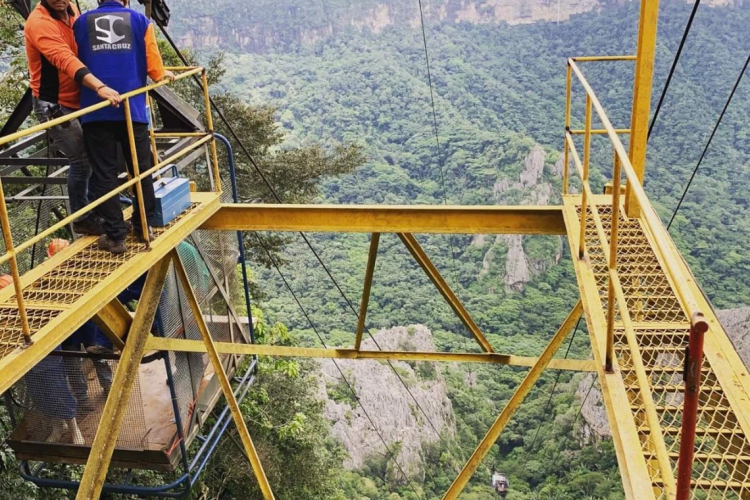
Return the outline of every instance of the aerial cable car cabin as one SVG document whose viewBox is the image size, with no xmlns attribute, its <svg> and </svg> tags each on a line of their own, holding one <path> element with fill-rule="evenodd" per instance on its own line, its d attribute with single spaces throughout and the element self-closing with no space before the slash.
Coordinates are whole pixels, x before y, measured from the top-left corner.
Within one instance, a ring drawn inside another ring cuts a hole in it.
<svg viewBox="0 0 750 500">
<path fill-rule="evenodd" d="M 39 485 L 77 489 L 78 500 L 98 498 L 103 491 L 166 496 L 186 495 L 232 419 L 264 500 L 276 498 L 239 407 L 253 382 L 253 355 L 421 361 L 480 362 L 529 368 L 527 374 L 444 495 L 445 500 L 458 498 L 546 368 L 597 373 L 627 499 L 750 498 L 750 376 L 645 192 L 643 184 L 659 1 L 642 0 L 636 54 L 572 57 L 567 62 L 565 124 L 561 124 L 563 155 L 562 205 L 545 206 L 364 206 L 294 205 L 237 204 L 232 152 L 220 166 L 216 148 L 230 143 L 214 132 L 205 70 L 193 67 L 174 68 L 178 79 L 198 79 L 205 99 L 204 117 L 159 82 L 124 97 L 148 92 L 155 115 L 150 134 L 157 163 L 99 199 L 122 195 L 143 178 L 170 185 L 193 172 L 188 204 L 168 204 L 180 189 L 164 189 L 165 224 L 145 246 L 130 238 L 127 253 L 115 256 L 97 249 L 94 236 L 80 238 L 48 259 L 43 252 L 79 214 L 71 214 L 63 188 L 66 159 L 38 156 L 47 129 L 73 117 L 62 117 L 21 131 L 30 109 L 28 92 L 0 133 L 0 161 L 7 167 L 1 173 L 0 212 L 4 245 L 0 259 L 6 285 L 0 292 L 0 387 L 13 417 L 12 446 L 25 461 L 22 474 Z M 412 233 L 566 235 L 581 296 L 538 358 L 497 352 Z M 254 344 L 241 231 L 358 232 L 372 235 L 353 349 L 334 349 Z M 481 352 L 428 352 L 374 351 L 361 348 L 375 258 L 382 233 L 395 233 L 476 341 Z M 633 64 L 633 95 L 630 123 L 613 125 L 583 69 L 592 65 Z M 59 351 L 58 347 L 88 321 L 94 321 L 116 349 L 110 354 Z M 594 359 L 561 359 L 554 356 L 580 318 L 585 318 Z M 174 483 L 156 486 L 138 483 L 136 468 L 177 472 Z M 613 162 L 593 166 L 592 135 L 605 137 Z M 142 294 L 132 312 L 117 297 L 142 278 Z M 612 180 L 605 194 L 593 193 L 589 177 L 592 166 Z M 151 0 L 149 8 L 162 28 L 170 13 L 162 1 Z M 495 472 L 490 484 L 500 496 L 510 488 L 506 476 Z M 222 394 L 226 401 L 213 426 L 206 428 L 206 418 Z M 58 387 L 48 383 L 49 373 L 64 373 L 69 382 Z M 47 166 L 45 178 L 30 176 L 23 167 Z M 80 481 L 66 468 L 85 463 Z M 23 15 L 29 13 L 26 0 L 11 1 Z M 578 194 L 570 190 L 571 176 L 581 185 Z M 42 404 L 44 390 L 60 389 Z M 62 386 L 79 395 L 73 402 Z"/>
<path fill-rule="evenodd" d="M 491 485 L 496 493 L 502 498 L 505 498 L 507 495 L 510 487 L 509 482 L 506 476 L 502 473 L 497 472 L 493 472 L 491 479 Z"/>
</svg>

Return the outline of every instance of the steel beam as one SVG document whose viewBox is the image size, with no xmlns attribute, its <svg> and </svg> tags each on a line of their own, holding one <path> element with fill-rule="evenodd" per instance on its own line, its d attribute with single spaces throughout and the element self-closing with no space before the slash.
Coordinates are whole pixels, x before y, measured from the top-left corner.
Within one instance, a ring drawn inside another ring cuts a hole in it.
<svg viewBox="0 0 750 500">
<path fill-rule="evenodd" d="M 356 337 L 354 346 L 355 350 L 359 350 L 361 346 L 362 337 L 365 326 L 368 305 L 369 301 L 374 269 L 376 261 L 379 241 L 380 237 L 380 233 L 373 233 L 371 239 L 365 276 L 364 285 L 360 308 L 356 333 Z"/>
<path fill-rule="evenodd" d="M 274 500 L 275 498 L 263 468 L 231 386 L 214 343 L 204 319 L 203 314 L 196 296 L 180 258 L 179 254 L 175 248 L 171 253 L 175 270 L 183 286 L 184 291 L 199 329 L 210 359 L 235 422 L 247 455 L 249 458 L 258 483 L 263 495 L 266 500 Z"/>
<path fill-rule="evenodd" d="M 133 318 L 128 311 L 119 300 L 115 298 L 101 309 L 97 313 L 92 319 L 117 349 L 123 350 L 124 345 L 123 340 L 129 331 L 133 321 Z"/>
<path fill-rule="evenodd" d="M 459 318 L 467 329 L 473 336 L 485 352 L 492 353 L 494 350 L 484 335 L 466 310 L 461 302 L 451 289 L 412 234 L 406 233 L 398 233 L 399 237 L 415 259 L 419 264 Z"/>
<path fill-rule="evenodd" d="M 80 484 L 76 498 L 78 500 L 98 499 L 101 493 L 112 456 L 135 381 L 137 377 L 141 359 L 146 349 L 147 340 L 155 317 L 171 258 L 167 256 L 156 263 L 148 273 L 141 298 L 122 353 L 92 446 Z"/>
<path fill-rule="evenodd" d="M 583 310 L 580 299 L 572 310 L 535 364 L 528 373 L 476 449 L 443 498 L 443 500 L 455 500 L 463 490 L 502 432 L 525 398 L 531 390 L 581 315 Z"/>
<path fill-rule="evenodd" d="M 25 166 L 67 166 L 70 162 L 65 158 L 32 157 L 26 158 L 4 158 L 0 159 L 0 166 L 12 166 L 16 167 Z M 13 181 L 23 178 L 15 177 L 7 177 L 3 180 L 13 179 Z M 41 179 L 46 179 L 46 177 L 42 177 Z"/>
<path fill-rule="evenodd" d="M 566 235 L 562 206 L 531 207 L 527 206 L 454 206 L 310 205 L 242 204 L 223 204 L 219 210 L 200 229 L 243 231 L 304 231 L 309 232 L 426 233 L 473 234 L 545 234 Z"/>
<path fill-rule="evenodd" d="M 635 173 L 642 186 L 644 180 L 646 156 L 654 64 L 659 7 L 659 0 L 641 0 L 634 83 L 629 146 L 629 158 Z M 631 190 L 630 182 L 628 183 L 626 193 L 626 208 L 628 217 L 638 217 L 640 213 L 640 207 L 635 195 Z"/>
<path fill-rule="evenodd" d="M 330 358 L 339 359 L 385 359 L 405 361 L 484 363 L 523 367 L 532 367 L 537 363 L 538 358 L 495 353 L 426 352 L 422 351 L 378 351 L 347 349 L 297 347 L 253 344 L 239 344 L 224 342 L 215 342 L 216 349 L 221 354 L 231 354 L 288 357 Z M 201 341 L 182 339 L 151 337 L 148 343 L 148 350 L 157 350 L 200 353 L 207 352 L 205 346 Z M 586 372 L 596 371 L 596 362 L 592 360 L 570 359 L 551 359 L 548 368 L 553 369 Z"/>
</svg>

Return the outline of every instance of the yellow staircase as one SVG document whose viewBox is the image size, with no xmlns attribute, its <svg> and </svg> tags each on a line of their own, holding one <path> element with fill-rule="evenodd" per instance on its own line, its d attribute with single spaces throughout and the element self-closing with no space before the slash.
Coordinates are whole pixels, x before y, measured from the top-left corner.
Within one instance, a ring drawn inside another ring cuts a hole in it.
<svg viewBox="0 0 750 500">
<path fill-rule="evenodd" d="M 685 266 L 675 248 L 672 255 L 660 255 L 641 219 L 624 217 L 624 207 L 620 211 L 618 248 L 616 267 L 632 322 L 634 336 L 629 341 L 619 312 L 616 316 L 614 343 L 616 361 L 615 374 L 607 374 L 601 368 L 600 377 L 625 484 L 632 498 L 641 499 L 638 469 L 646 468 L 655 499 L 669 498 L 658 462 L 665 450 L 672 473 L 676 475 L 680 440 L 684 392 L 683 371 L 690 330 L 690 322 L 665 270 L 664 258 L 676 259 Z M 719 323 L 707 306 L 704 310 L 710 325 L 706 338 L 697 426 L 691 499 L 750 499 L 750 443 L 748 439 L 748 373 Z M 609 271 L 608 264 L 612 215 L 612 195 L 599 195 L 590 200 L 585 231 L 585 258 L 577 260 L 582 200 L 580 195 L 566 195 L 564 201 L 566 223 L 595 357 L 600 367 L 604 365 Z M 635 366 L 639 357 L 647 376 L 648 386 L 639 384 Z M 652 401 L 658 420 L 658 428 L 650 427 L 646 407 Z M 660 450 L 658 444 L 661 439 L 665 448 Z"/>
</svg>

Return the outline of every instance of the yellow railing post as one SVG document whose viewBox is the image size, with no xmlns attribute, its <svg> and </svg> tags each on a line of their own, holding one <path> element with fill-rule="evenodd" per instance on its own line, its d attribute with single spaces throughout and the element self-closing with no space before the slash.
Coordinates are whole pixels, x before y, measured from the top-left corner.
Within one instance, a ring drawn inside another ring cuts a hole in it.
<svg viewBox="0 0 750 500">
<path fill-rule="evenodd" d="M 146 92 L 146 99 L 149 106 L 150 120 L 149 133 L 152 153 L 153 161 L 153 166 L 159 163 L 157 146 L 156 141 L 155 128 L 156 126 L 154 108 L 154 101 L 150 98 L 150 93 Z"/>
<path fill-rule="evenodd" d="M 137 150 L 135 142 L 130 104 L 130 99 L 126 98 L 123 102 L 125 111 L 126 122 L 133 172 L 133 177 L 136 181 L 135 186 L 137 197 L 138 208 L 141 220 L 141 224 L 142 238 L 147 248 L 150 246 L 149 233 L 148 228 L 149 222 L 146 216 L 143 194 L 142 182 L 137 155 Z"/>
<path fill-rule="evenodd" d="M 587 204 L 587 192 L 585 188 L 589 180 L 590 151 L 591 135 L 592 103 L 591 99 L 587 92 L 586 101 L 585 124 L 584 143 L 583 174 L 582 183 L 584 187 L 582 195 L 581 217 L 580 228 L 579 251 L 579 259 L 583 259 L 585 255 L 585 239 L 588 207 Z"/>
<path fill-rule="evenodd" d="M 8 216 L 7 207 L 4 194 L 4 189 L 0 180 L 0 223 L 2 228 L 3 236 L 6 248 L 6 253 L 10 254 L 10 263 L 11 274 L 16 295 L 16 300 L 18 307 L 21 320 L 22 332 L 25 344 L 32 344 L 30 328 L 23 298 L 23 294 L 17 260 L 17 254 L 14 247 L 11 229 Z"/>
<path fill-rule="evenodd" d="M 566 100 L 565 123 L 565 128 L 566 132 L 570 132 L 571 118 L 571 108 L 572 86 L 572 71 L 569 63 L 566 65 Z M 563 195 L 568 194 L 569 184 L 569 148 L 566 140 L 564 149 L 563 182 Z"/>
<path fill-rule="evenodd" d="M 629 149 L 629 160 L 641 186 L 644 180 L 649 121 L 655 54 L 656 39 L 659 9 L 659 0 L 641 0 L 633 95 L 633 102 L 631 118 Z M 637 217 L 640 212 L 639 202 L 633 192 L 628 181 L 627 190 L 626 209 L 629 217 Z"/>
<path fill-rule="evenodd" d="M 621 163 L 616 151 L 614 155 L 611 221 L 609 267 L 610 273 L 616 272 L 617 264 L 618 234 L 619 230 L 620 198 L 621 170 Z M 615 303 L 616 299 L 613 279 L 609 279 L 607 310 L 607 328 L 605 370 L 609 373 L 613 373 L 614 353 L 614 335 L 615 313 Z"/>
<path fill-rule="evenodd" d="M 202 85 L 206 110 L 206 118 L 208 130 L 210 134 L 214 133 L 213 123 L 211 109 L 211 103 L 208 88 L 207 75 L 205 69 L 202 73 L 201 78 Z M 215 185 L 215 190 L 220 193 L 222 192 L 221 178 L 220 178 L 217 155 L 215 140 L 211 140 L 211 152 L 213 167 L 213 173 Z"/>
</svg>

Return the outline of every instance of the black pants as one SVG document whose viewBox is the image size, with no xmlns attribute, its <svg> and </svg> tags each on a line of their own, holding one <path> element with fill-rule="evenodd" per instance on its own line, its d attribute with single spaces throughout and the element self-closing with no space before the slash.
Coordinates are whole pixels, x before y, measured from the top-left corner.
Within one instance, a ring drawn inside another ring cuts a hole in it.
<svg viewBox="0 0 750 500">
<path fill-rule="evenodd" d="M 101 121 L 83 123 L 84 140 L 89 159 L 92 165 L 92 173 L 89 185 L 90 197 L 93 201 L 119 186 L 118 177 L 119 173 L 117 144 L 121 146 L 129 172 L 133 175 L 133 164 L 125 121 L 110 122 Z M 124 222 L 119 197 L 115 196 L 101 204 L 95 211 L 104 221 L 104 229 L 109 237 L 114 240 L 123 240 L 127 234 L 127 227 Z M 153 165 L 149 134 L 147 124 L 134 122 L 133 126 L 137 157 L 140 173 L 150 169 Z M 150 226 L 155 210 L 155 199 L 153 183 L 149 177 L 141 182 L 145 212 Z M 135 230 L 140 231 L 141 225 L 139 207 L 134 203 L 132 220 Z M 137 195 L 133 198 L 137 204 Z"/>
</svg>

